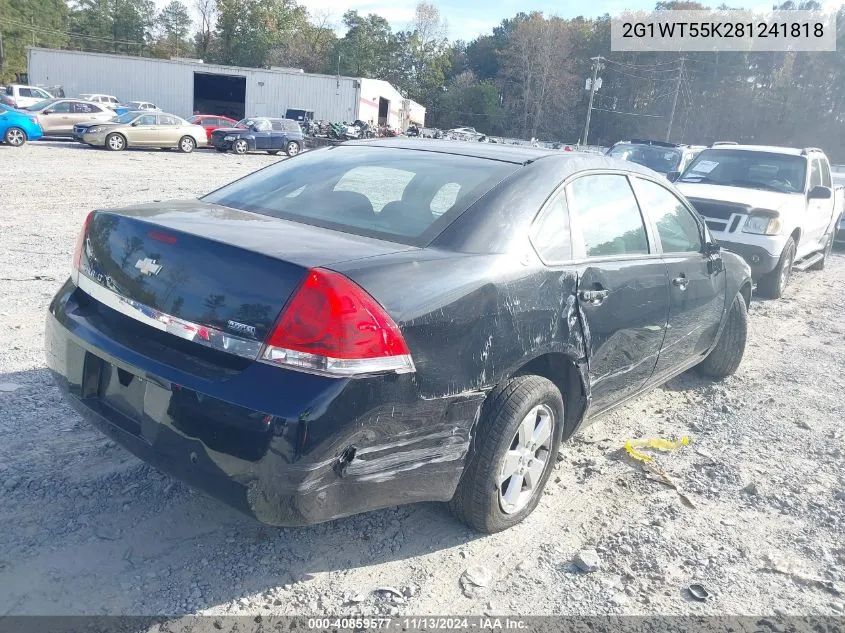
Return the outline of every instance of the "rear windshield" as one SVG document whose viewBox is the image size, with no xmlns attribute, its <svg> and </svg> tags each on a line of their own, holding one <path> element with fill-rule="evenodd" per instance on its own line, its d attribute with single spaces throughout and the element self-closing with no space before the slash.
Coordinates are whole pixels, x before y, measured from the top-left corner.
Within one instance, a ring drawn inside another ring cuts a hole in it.
<svg viewBox="0 0 845 633">
<path fill-rule="evenodd" d="M 658 146 L 625 144 L 613 147 L 610 152 L 611 156 L 640 164 L 660 173 L 667 173 L 676 170 L 681 162 L 682 152 L 677 149 Z"/>
<path fill-rule="evenodd" d="M 356 146 L 340 146 L 303 154 L 294 159 L 286 160 L 244 178 L 206 196 L 202 201 L 327 228 L 414 245 L 426 245 L 461 213 L 499 182 L 518 169 L 518 165 L 472 157 L 394 148 Z"/>
</svg>

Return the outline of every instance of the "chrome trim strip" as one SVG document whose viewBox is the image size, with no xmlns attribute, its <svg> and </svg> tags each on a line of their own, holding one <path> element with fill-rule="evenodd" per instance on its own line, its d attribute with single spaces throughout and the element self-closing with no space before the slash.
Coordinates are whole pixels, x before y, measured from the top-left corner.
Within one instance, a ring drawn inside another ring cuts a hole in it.
<svg viewBox="0 0 845 633">
<path fill-rule="evenodd" d="M 144 324 L 218 351 L 234 354 L 252 360 L 257 360 L 263 346 L 263 342 L 232 335 L 218 329 L 181 319 L 122 296 L 104 287 L 80 271 L 76 282 L 79 289 L 106 306 L 124 315 Z"/>
</svg>

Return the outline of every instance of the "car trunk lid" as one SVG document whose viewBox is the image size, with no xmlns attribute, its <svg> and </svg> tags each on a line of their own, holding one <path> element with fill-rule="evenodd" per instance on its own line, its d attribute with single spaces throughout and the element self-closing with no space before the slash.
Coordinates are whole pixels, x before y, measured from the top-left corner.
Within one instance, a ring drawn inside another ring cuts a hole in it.
<svg viewBox="0 0 845 633">
<path fill-rule="evenodd" d="M 78 269 L 85 278 L 80 286 L 96 297 L 106 297 L 103 288 L 118 299 L 120 311 L 137 318 L 159 320 L 168 315 L 185 322 L 204 326 L 248 340 L 263 341 L 288 299 L 301 282 L 310 267 L 326 267 L 345 261 L 412 249 L 413 247 L 193 201 L 140 206 L 119 211 L 98 211 L 91 216 Z M 96 292 L 90 292 L 93 281 Z"/>
</svg>

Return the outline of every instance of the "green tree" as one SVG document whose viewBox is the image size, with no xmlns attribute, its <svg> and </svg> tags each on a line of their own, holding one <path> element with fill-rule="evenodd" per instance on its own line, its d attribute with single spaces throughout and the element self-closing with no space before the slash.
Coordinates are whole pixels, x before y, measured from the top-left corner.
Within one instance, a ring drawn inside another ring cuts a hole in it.
<svg viewBox="0 0 845 633">
<path fill-rule="evenodd" d="M 179 55 L 184 48 L 192 23 L 187 6 L 179 0 L 171 0 L 171 2 L 162 9 L 156 20 L 157 25 L 161 33 L 161 37 L 170 54 Z"/>
<path fill-rule="evenodd" d="M 26 47 L 33 44 L 50 47 L 63 46 L 67 41 L 65 31 L 68 11 L 64 0 L 0 0 L 0 31 L 3 44 L 0 54 L 0 80 L 13 80 L 15 73 L 26 72 Z"/>
<path fill-rule="evenodd" d="M 341 74 L 360 77 L 371 77 L 396 82 L 401 78 L 400 64 L 398 58 L 399 48 L 397 39 L 386 19 L 374 14 L 362 16 L 355 10 L 348 10 L 343 16 L 343 23 L 347 29 L 346 35 L 337 42 L 334 53 L 337 63 L 337 71 Z"/>
</svg>

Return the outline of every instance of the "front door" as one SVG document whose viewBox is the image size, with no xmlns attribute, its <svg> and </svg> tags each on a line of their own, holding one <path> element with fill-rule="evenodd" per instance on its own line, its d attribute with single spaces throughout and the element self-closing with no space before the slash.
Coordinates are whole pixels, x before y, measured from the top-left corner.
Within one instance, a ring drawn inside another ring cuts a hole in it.
<svg viewBox="0 0 845 633">
<path fill-rule="evenodd" d="M 655 371 L 655 376 L 674 373 L 704 355 L 714 343 L 726 304 L 724 292 L 726 275 L 719 255 L 705 254 L 706 228 L 691 209 L 669 189 L 660 183 L 635 176 L 632 181 L 641 208 L 654 227 L 654 232 L 661 248 L 669 279 L 669 316 L 665 339 Z"/>
<path fill-rule="evenodd" d="M 74 122 L 71 115 L 71 103 L 67 101 L 59 101 L 52 104 L 38 115 L 39 123 L 43 130 L 44 136 L 61 135 L 71 135 Z"/>
<path fill-rule="evenodd" d="M 142 115 L 133 121 L 133 123 L 125 129 L 127 139 L 129 146 L 158 146 L 159 140 L 155 115 Z"/>
<path fill-rule="evenodd" d="M 603 173 L 582 176 L 567 185 L 566 194 L 571 226 L 573 258 L 578 270 L 578 298 L 586 338 L 593 410 L 598 413 L 620 402 L 640 390 L 653 373 L 663 341 L 668 315 L 668 281 L 666 267 L 650 240 L 647 229 L 628 179 L 624 174 Z"/>
</svg>

